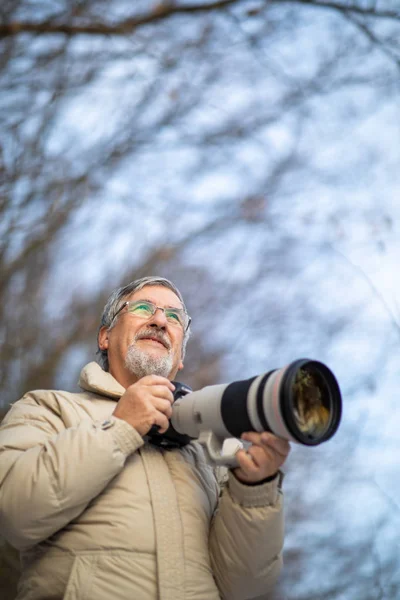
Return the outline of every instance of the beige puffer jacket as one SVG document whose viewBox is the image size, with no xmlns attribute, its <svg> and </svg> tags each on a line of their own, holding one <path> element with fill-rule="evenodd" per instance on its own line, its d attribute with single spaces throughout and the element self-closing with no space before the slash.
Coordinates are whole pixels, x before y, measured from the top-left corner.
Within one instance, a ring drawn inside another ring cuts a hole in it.
<svg viewBox="0 0 400 600">
<path fill-rule="evenodd" d="M 219 491 L 212 469 L 206 464 L 200 445 L 192 443 L 182 449 L 162 450 L 146 443 L 136 430 L 124 421 L 110 416 L 124 389 L 110 374 L 105 372 L 95 363 L 91 363 L 82 370 L 80 381 L 82 393 L 77 394 L 60 391 L 36 391 L 27 394 L 11 408 L 0 427 L 0 533 L 21 552 L 23 574 L 20 583 L 18 599 L 31 600 L 215 600 L 219 599 L 242 600 L 266 594 L 274 583 L 280 570 L 283 539 L 283 523 L 281 494 L 275 481 L 252 487 L 243 485 L 231 475 L 218 502 Z"/>
</svg>

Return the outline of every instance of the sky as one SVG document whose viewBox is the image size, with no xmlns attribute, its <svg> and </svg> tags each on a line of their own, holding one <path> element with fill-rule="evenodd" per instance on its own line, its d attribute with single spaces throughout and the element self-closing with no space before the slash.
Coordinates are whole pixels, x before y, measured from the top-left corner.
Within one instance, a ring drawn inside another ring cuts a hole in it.
<svg viewBox="0 0 400 600">
<path fill-rule="evenodd" d="M 397 271 L 400 260 L 399 228 L 400 140 L 398 69 L 383 51 L 356 34 L 354 25 L 329 11 L 295 10 L 287 5 L 271 7 L 266 17 L 234 21 L 240 12 L 187 23 L 178 17 L 156 31 L 144 28 L 131 40 L 71 40 L 65 92 L 46 142 L 46 153 L 70 175 L 87 169 L 97 185 L 95 194 L 87 196 L 54 250 L 54 265 L 48 281 L 50 314 L 68 314 L 71 294 L 96 295 L 106 282 L 112 288 L 128 265 L 134 269 L 158 245 L 175 245 L 190 237 L 179 257 L 188 271 L 205 270 L 209 284 L 203 300 L 191 289 L 193 327 L 205 332 L 203 343 L 211 350 L 223 350 L 219 382 L 247 378 L 305 356 L 325 362 L 337 375 L 343 394 L 343 421 L 335 438 L 318 448 L 293 447 L 285 480 L 288 519 L 287 552 L 321 540 L 329 554 L 333 535 L 344 553 L 351 543 L 373 538 L 372 552 L 354 568 L 354 587 L 377 571 L 377 560 L 384 568 L 398 552 L 400 493 L 397 456 L 400 413 L 398 409 L 400 293 Z M 306 556 L 309 562 L 296 583 L 293 571 L 285 589 L 288 600 L 311 596 L 323 569 L 327 583 L 340 578 L 343 564 L 321 555 Z M 95 57 L 105 51 L 121 55 L 104 66 L 84 90 L 75 86 L 88 48 Z M 66 357 L 59 374 L 59 386 L 72 387 L 70 380 L 88 353 L 78 345 Z M 124 160 L 103 162 L 105 143 L 124 134 L 132 146 Z M 46 85 L 29 100 L 36 109 L 47 106 Z M 367 598 L 349 584 L 352 595 L 345 591 L 334 598 Z M 45 218 L 45 205 L 41 212 L 25 213 L 27 229 L 31 219 Z M 36 113 L 27 113 L 25 128 L 34 130 Z M 398 573 L 393 567 L 386 581 L 400 584 Z M 368 599 L 386 597 L 371 585 Z M 381 23 L 375 31 L 383 38 L 389 26 Z M 4 104 L 7 113 L 16 97 L 11 94 Z M 24 195 L 24 181 L 14 197 Z"/>
</svg>

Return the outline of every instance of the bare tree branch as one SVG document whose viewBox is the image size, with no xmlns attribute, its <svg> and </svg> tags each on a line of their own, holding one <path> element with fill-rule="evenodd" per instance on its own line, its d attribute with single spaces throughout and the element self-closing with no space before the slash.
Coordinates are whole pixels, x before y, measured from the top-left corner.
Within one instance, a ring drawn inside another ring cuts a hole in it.
<svg viewBox="0 0 400 600">
<path fill-rule="evenodd" d="M 137 28 L 141 26 L 167 19 L 172 16 L 180 14 L 191 14 L 206 13 L 211 11 L 224 10 L 230 6 L 241 4 L 242 0 L 218 0 L 208 3 L 202 3 L 183 6 L 167 3 L 161 3 L 155 6 L 154 10 L 148 13 L 131 18 L 115 24 L 97 23 L 83 24 L 59 23 L 49 20 L 40 22 L 16 21 L 0 24 L 0 38 L 4 38 L 18 35 L 22 33 L 43 34 L 61 34 L 69 36 L 83 35 L 107 35 L 124 36 L 134 33 Z M 353 4 L 349 5 L 340 2 L 309 0 L 270 0 L 267 4 L 280 4 L 287 3 L 334 10 L 344 13 L 349 13 L 377 18 L 386 18 L 398 20 L 400 16 L 400 12 L 393 10 L 377 10 L 373 8 L 367 8 Z"/>
<path fill-rule="evenodd" d="M 382 52 L 392 61 L 393 61 L 397 68 L 400 68 L 400 57 L 398 56 L 386 46 L 384 42 L 378 38 L 375 34 L 366 24 L 361 22 L 357 17 L 353 15 L 348 13 L 345 17 L 369 39 L 373 46 L 377 48 Z"/>
<path fill-rule="evenodd" d="M 168 3 L 161 3 L 155 6 L 154 10 L 148 13 L 128 19 L 114 25 L 101 23 L 96 23 L 85 25 L 62 23 L 55 23 L 51 20 L 43 22 L 32 22 L 16 21 L 4 24 L 0 24 L 0 37 L 14 36 L 23 33 L 50 34 L 59 33 L 71 36 L 83 34 L 88 35 L 125 35 L 133 33 L 138 27 L 163 20 L 177 14 L 192 14 L 208 12 L 212 10 L 222 10 L 231 5 L 240 4 L 242 0 L 218 0 L 208 3 L 193 4 L 186 6 L 180 6 Z"/>
<path fill-rule="evenodd" d="M 290 4 L 310 6 L 318 8 L 331 9 L 345 13 L 349 13 L 377 18 L 382 18 L 398 20 L 400 19 L 400 10 L 378 10 L 373 7 L 368 7 L 358 6 L 355 4 L 345 4 L 342 2 L 336 2 L 329 0 L 270 0 L 271 3 L 278 4 Z"/>
</svg>

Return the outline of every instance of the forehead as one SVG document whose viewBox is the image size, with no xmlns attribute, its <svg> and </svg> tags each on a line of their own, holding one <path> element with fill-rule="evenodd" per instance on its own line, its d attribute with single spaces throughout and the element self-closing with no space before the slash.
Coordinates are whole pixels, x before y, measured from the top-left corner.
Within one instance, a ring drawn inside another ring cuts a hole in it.
<svg viewBox="0 0 400 600">
<path fill-rule="evenodd" d="M 130 295 L 128 300 L 133 301 L 146 299 L 162 307 L 171 307 L 182 308 L 182 303 L 179 299 L 177 295 L 170 289 L 166 287 L 154 285 L 155 286 L 146 286 Z"/>
</svg>

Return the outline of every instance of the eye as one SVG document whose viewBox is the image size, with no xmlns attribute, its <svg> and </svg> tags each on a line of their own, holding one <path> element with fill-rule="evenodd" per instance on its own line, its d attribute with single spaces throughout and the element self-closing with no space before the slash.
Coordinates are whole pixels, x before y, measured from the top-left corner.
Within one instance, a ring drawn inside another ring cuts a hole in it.
<svg viewBox="0 0 400 600">
<path fill-rule="evenodd" d="M 148 317 L 152 315 L 153 313 L 152 307 L 149 303 L 145 302 L 141 302 L 141 303 L 136 304 L 129 307 L 131 313 L 137 316 L 144 316 Z"/>
<path fill-rule="evenodd" d="M 173 310 L 166 310 L 165 312 L 167 320 L 175 324 L 180 324 L 182 323 L 180 314 L 177 312 Z"/>
</svg>

